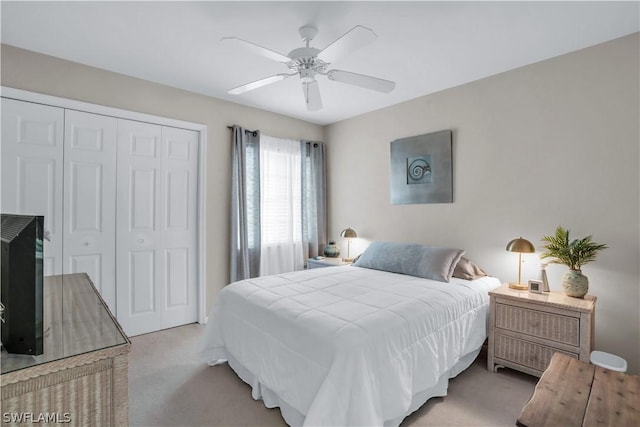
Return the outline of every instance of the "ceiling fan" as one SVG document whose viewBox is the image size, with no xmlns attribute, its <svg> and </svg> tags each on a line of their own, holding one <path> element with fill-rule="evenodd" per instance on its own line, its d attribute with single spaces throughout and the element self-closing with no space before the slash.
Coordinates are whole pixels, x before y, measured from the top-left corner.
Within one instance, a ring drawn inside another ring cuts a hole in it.
<svg viewBox="0 0 640 427">
<path fill-rule="evenodd" d="M 305 46 L 293 50 L 286 55 L 245 40 L 235 37 L 223 37 L 222 41 L 234 43 L 248 50 L 284 64 L 288 67 L 291 73 L 281 73 L 264 78 L 230 89 L 227 93 L 237 95 L 295 76 L 299 75 L 301 81 L 306 104 L 309 111 L 321 110 L 322 102 L 316 76 L 323 76 L 330 80 L 353 85 L 386 93 L 391 92 L 395 87 L 395 82 L 357 73 L 333 69 L 327 70 L 330 64 L 347 54 L 375 40 L 377 36 L 372 30 L 363 26 L 357 25 L 322 50 L 310 46 L 311 42 L 318 32 L 317 28 L 310 26 L 303 26 L 298 30 Z"/>
</svg>

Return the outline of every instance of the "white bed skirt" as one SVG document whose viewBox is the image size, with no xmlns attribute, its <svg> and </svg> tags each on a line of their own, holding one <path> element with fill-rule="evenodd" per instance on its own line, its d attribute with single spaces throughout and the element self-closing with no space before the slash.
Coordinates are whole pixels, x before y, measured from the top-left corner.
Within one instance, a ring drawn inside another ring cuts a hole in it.
<svg viewBox="0 0 640 427">
<path fill-rule="evenodd" d="M 275 393 L 258 381 L 256 376 L 247 369 L 230 355 L 227 355 L 228 360 L 219 360 L 208 364 L 212 366 L 227 362 L 240 378 L 252 388 L 252 397 L 256 400 L 262 400 L 264 404 L 267 408 L 274 408 L 279 407 L 283 418 L 288 425 L 293 426 L 302 426 L 306 416 L 289 405 L 284 401 Z M 434 397 L 442 397 L 447 395 L 448 383 L 450 378 L 454 378 L 460 373 L 467 369 L 474 361 L 481 351 L 481 347 L 476 350 L 460 358 L 458 362 L 451 370 L 440 377 L 436 385 L 427 389 L 414 394 L 409 408 L 406 414 L 400 417 L 390 420 L 385 420 L 384 427 L 396 427 L 409 415 L 418 409 L 428 400 Z"/>
</svg>

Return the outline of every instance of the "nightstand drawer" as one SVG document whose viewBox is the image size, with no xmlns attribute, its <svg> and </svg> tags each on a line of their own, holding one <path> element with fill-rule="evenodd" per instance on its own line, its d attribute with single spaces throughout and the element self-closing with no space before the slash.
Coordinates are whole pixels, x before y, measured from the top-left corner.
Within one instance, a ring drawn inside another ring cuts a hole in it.
<svg viewBox="0 0 640 427">
<path fill-rule="evenodd" d="M 496 333 L 494 343 L 494 357 L 500 359 L 531 368 L 542 372 L 546 369 L 554 352 L 562 353 L 574 358 L 578 359 L 578 354 L 563 351 L 510 336 Z"/>
<path fill-rule="evenodd" d="M 578 347 L 580 344 L 580 318 L 551 313 L 538 310 L 532 310 L 516 306 L 497 303 L 495 306 L 495 327 L 517 332 Z"/>
</svg>

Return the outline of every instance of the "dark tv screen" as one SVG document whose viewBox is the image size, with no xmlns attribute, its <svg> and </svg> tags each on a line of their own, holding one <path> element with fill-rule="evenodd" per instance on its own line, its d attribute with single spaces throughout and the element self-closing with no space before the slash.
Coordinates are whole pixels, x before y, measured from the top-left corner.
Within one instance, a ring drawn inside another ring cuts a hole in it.
<svg viewBox="0 0 640 427">
<path fill-rule="evenodd" d="M 4 308 L 4 314 L 1 326 L 1 334 L 2 344 L 5 350 L 10 353 L 33 355 L 39 355 L 43 353 L 43 229 L 44 216 L 1 214 L 0 219 L 1 251 L 1 291 L 0 298 Z"/>
</svg>

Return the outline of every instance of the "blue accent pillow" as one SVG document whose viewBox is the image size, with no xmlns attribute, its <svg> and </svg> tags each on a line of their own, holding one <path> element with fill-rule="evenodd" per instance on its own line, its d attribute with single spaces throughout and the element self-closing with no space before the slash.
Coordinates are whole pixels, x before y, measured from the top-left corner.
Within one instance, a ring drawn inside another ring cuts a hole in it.
<svg viewBox="0 0 640 427">
<path fill-rule="evenodd" d="M 373 242 L 357 260 L 355 266 L 403 274 L 445 282 L 449 282 L 455 268 L 463 254 L 464 250 L 431 246 L 409 243 L 383 242 Z"/>
</svg>

